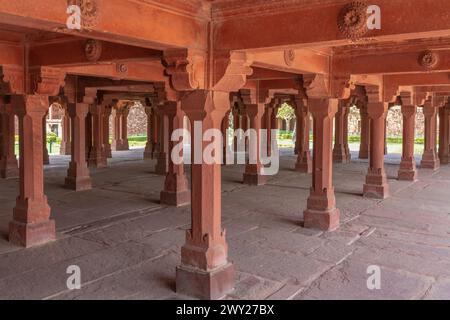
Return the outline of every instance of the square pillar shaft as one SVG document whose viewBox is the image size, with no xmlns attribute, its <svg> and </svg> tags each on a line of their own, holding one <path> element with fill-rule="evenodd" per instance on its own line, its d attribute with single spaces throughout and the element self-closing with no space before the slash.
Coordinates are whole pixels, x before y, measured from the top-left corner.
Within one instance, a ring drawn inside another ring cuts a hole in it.
<svg viewBox="0 0 450 320">
<path fill-rule="evenodd" d="M 0 176 L 4 179 L 8 179 L 15 178 L 19 177 L 19 171 L 17 158 L 15 154 L 15 118 L 12 106 L 11 104 L 0 104 L 1 126 L 2 133 L 1 138 L 1 145 L 0 168 Z"/>
<path fill-rule="evenodd" d="M 78 191 L 88 190 L 92 188 L 91 180 L 85 156 L 85 150 L 86 118 L 90 106 L 86 103 L 68 103 L 68 114 L 71 120 L 71 159 L 65 182 L 65 186 L 70 189 Z"/>
<path fill-rule="evenodd" d="M 189 204 L 191 195 L 188 186 L 188 181 L 184 172 L 183 153 L 183 139 L 182 136 L 178 143 L 169 138 L 168 141 L 168 170 L 165 181 L 164 188 L 160 195 L 161 204 L 180 207 Z M 181 102 L 173 101 L 169 101 L 164 104 L 164 112 L 167 116 L 168 120 L 168 129 L 169 137 L 171 137 L 174 130 L 183 129 L 184 114 L 181 109 Z M 173 157 L 172 153 L 176 146 L 178 151 L 174 160 Z"/>
<path fill-rule="evenodd" d="M 384 165 L 385 141 L 385 121 L 388 109 L 388 104 L 381 102 L 372 102 L 368 104 L 368 113 L 371 121 L 370 146 L 370 160 L 368 172 L 366 176 L 366 183 L 364 184 L 363 193 L 365 197 L 381 199 L 387 198 L 389 195 L 389 184 L 388 186 Z"/>
<path fill-rule="evenodd" d="M 333 118 L 337 112 L 338 104 L 338 99 L 317 98 L 309 99 L 310 111 L 313 117 L 314 123 L 314 146 L 312 185 L 307 204 L 307 208 L 304 212 L 304 223 L 306 228 L 311 228 L 329 231 L 337 229 L 340 223 L 340 211 L 336 207 L 336 203 L 334 189 L 332 181 L 332 173 L 333 165 L 332 154 Z"/>
<path fill-rule="evenodd" d="M 181 264 L 177 269 L 176 287 L 178 292 L 205 299 L 219 299 L 233 290 L 235 279 L 234 267 L 228 260 L 228 247 L 225 237 L 226 233 L 221 226 L 221 163 L 208 163 L 198 156 L 207 149 L 211 142 L 203 141 L 202 137 L 195 136 L 196 129 L 193 129 L 192 140 L 193 159 L 191 168 L 192 172 L 191 226 L 186 235 L 186 242 L 181 251 Z M 197 90 L 184 97 L 182 101 L 182 108 L 192 122 L 192 128 L 200 126 L 202 135 L 209 129 L 220 130 L 223 118 L 230 107 L 228 92 L 223 92 L 204 90 Z M 214 152 L 222 152 L 218 146 Z"/>
<path fill-rule="evenodd" d="M 12 105 L 19 118 L 20 148 L 20 193 L 16 201 L 16 205 L 14 209 L 13 220 L 9 226 L 9 241 L 15 244 L 28 247 L 44 244 L 55 239 L 55 222 L 50 219 L 50 208 L 47 202 L 47 198 L 44 193 L 43 156 L 43 127 L 44 119 L 49 107 L 49 103 L 48 96 L 38 95 L 23 95 L 12 97 Z"/>
<path fill-rule="evenodd" d="M 416 163 L 414 155 L 415 129 L 416 106 L 412 105 L 403 105 L 401 111 L 402 109 L 403 121 L 403 144 L 402 159 L 400 164 L 400 168 L 398 174 L 398 179 L 405 181 L 417 181 L 417 176 Z"/>
<path fill-rule="evenodd" d="M 421 168 L 426 169 L 430 169 L 435 170 L 439 169 L 440 165 L 439 157 L 438 157 L 436 148 L 437 132 L 436 134 L 437 126 L 437 108 L 432 105 L 431 101 L 426 101 L 423 108 L 425 119 L 425 145 L 421 163 Z"/>
</svg>

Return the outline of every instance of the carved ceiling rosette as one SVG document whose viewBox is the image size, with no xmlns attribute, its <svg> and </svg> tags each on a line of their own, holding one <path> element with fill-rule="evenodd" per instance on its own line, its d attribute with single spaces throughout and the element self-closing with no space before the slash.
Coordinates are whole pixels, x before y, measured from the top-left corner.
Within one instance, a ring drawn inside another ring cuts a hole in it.
<svg viewBox="0 0 450 320">
<path fill-rule="evenodd" d="M 339 29 L 345 36 L 353 41 L 356 41 L 363 37 L 368 32 L 367 21 L 369 16 L 367 12 L 368 5 L 363 1 L 354 1 L 349 3 L 343 7 L 338 16 L 338 25 Z"/>
<path fill-rule="evenodd" d="M 99 13 L 99 5 L 97 0 L 68 0 L 68 5 L 75 5 L 80 8 L 81 16 L 81 23 L 82 27 L 87 29 L 95 27 L 97 25 Z"/>
<path fill-rule="evenodd" d="M 102 52 L 102 42 L 98 40 L 90 39 L 86 41 L 85 46 L 85 55 L 87 60 L 91 62 L 96 62 L 100 59 Z"/>
<path fill-rule="evenodd" d="M 420 54 L 419 59 L 419 64 L 426 69 L 430 70 L 435 68 L 439 61 L 439 57 L 436 52 L 430 51 L 428 50 Z"/>
</svg>

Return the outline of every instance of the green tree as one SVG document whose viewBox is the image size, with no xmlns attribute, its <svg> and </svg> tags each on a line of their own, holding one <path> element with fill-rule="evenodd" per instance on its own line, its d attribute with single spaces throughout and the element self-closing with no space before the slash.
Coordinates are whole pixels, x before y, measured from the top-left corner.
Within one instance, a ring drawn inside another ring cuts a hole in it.
<svg viewBox="0 0 450 320">
<path fill-rule="evenodd" d="M 290 125 L 290 121 L 295 118 L 295 112 L 294 110 L 289 104 L 285 103 L 279 108 L 277 118 L 281 119 L 285 121 L 287 125 L 287 131 L 289 131 L 290 130 L 289 125 Z"/>
</svg>

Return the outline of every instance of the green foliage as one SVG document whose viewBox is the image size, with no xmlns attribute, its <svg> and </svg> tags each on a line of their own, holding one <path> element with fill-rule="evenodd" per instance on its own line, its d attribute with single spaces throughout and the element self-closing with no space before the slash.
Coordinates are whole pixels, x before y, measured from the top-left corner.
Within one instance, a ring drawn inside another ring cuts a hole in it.
<svg viewBox="0 0 450 320">
<path fill-rule="evenodd" d="M 289 105 L 286 103 L 284 103 L 279 109 L 277 116 L 277 118 L 282 119 L 286 121 L 289 121 L 295 118 L 295 112 L 293 108 Z"/>
<path fill-rule="evenodd" d="M 140 135 L 136 136 L 132 136 L 128 138 L 128 141 L 131 142 L 147 142 L 147 136 L 145 135 Z"/>
<path fill-rule="evenodd" d="M 47 143 L 55 144 L 59 144 L 61 143 L 61 139 L 57 136 L 58 135 L 52 132 L 49 133 L 47 133 Z"/>
</svg>

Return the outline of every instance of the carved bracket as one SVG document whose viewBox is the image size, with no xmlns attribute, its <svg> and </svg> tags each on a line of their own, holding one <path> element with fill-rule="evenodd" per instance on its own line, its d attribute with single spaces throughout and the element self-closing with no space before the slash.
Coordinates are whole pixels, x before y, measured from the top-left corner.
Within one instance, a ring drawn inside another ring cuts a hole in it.
<svg viewBox="0 0 450 320">
<path fill-rule="evenodd" d="M 29 70 L 29 89 L 30 93 L 43 95 L 54 96 L 58 95 L 62 86 L 64 88 L 65 82 L 66 73 L 61 70 L 57 68 L 43 67 L 37 67 Z"/>
<path fill-rule="evenodd" d="M 252 75 L 253 71 L 251 67 L 250 67 L 252 63 L 250 55 L 244 52 L 230 52 L 223 54 L 215 54 L 214 61 L 213 84 L 212 86 L 213 90 L 228 92 L 239 91 L 246 83 L 248 76 Z"/>
<path fill-rule="evenodd" d="M 205 55 L 203 52 L 184 49 L 175 49 L 173 50 L 165 50 L 163 56 L 163 62 L 166 68 L 166 72 L 171 78 L 171 84 L 175 90 L 182 91 L 189 91 L 197 89 L 201 89 L 205 87 Z"/>
<path fill-rule="evenodd" d="M 19 66 L 7 65 L 0 65 L 0 94 L 18 94 L 24 92 L 24 74 L 23 67 Z"/>
<path fill-rule="evenodd" d="M 331 75 L 325 74 L 311 74 L 303 76 L 303 84 L 306 91 L 306 95 L 310 98 L 324 98 L 347 99 L 350 97 L 351 91 L 355 89 L 355 83 L 350 75 Z"/>
</svg>

